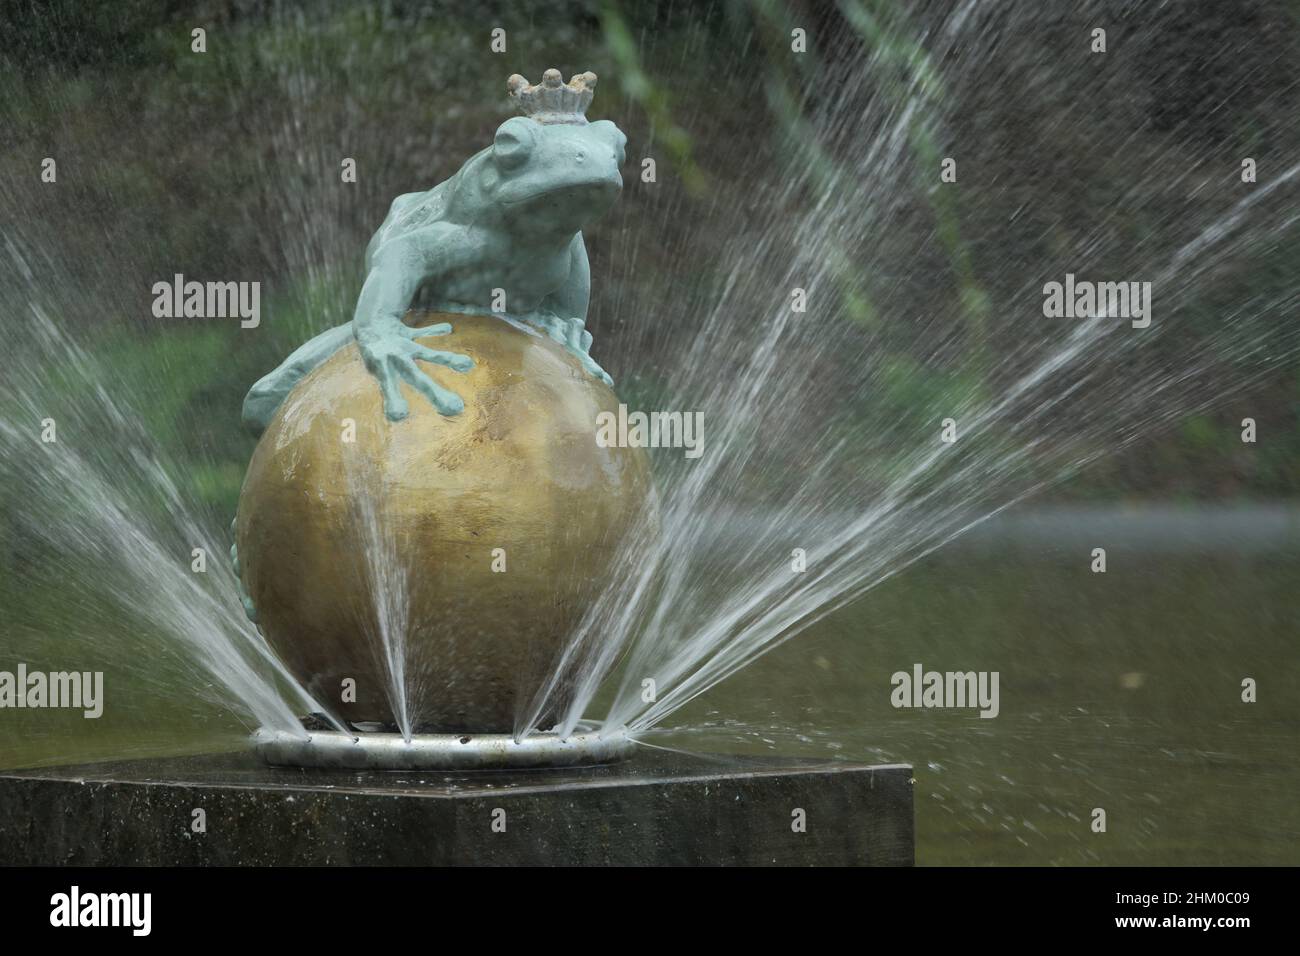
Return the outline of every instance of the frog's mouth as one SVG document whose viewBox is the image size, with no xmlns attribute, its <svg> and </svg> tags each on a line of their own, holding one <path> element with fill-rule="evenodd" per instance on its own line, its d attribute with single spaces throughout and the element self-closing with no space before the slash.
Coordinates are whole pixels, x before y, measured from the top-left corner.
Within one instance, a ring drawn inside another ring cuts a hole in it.
<svg viewBox="0 0 1300 956">
<path fill-rule="evenodd" d="M 571 203 L 582 209 L 598 210 L 615 198 L 622 188 L 621 178 L 610 178 L 558 184 L 516 199 L 504 200 L 503 205 L 515 208 L 536 204 L 540 206 L 563 205 L 567 206 Z"/>
<path fill-rule="evenodd" d="M 520 198 L 503 202 L 503 214 L 513 229 L 526 233 L 534 232 L 568 234 L 580 231 L 585 225 L 601 216 L 615 201 L 621 189 L 621 183 L 604 180 L 589 180 L 581 182 L 556 185 Z"/>
</svg>

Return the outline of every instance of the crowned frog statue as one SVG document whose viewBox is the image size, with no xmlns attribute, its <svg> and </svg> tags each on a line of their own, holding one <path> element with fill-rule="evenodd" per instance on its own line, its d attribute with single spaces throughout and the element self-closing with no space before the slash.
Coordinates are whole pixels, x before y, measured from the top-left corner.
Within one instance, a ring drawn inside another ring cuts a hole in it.
<svg viewBox="0 0 1300 956">
<path fill-rule="evenodd" d="M 415 328 L 402 321 L 411 307 L 454 313 L 499 315 L 535 327 L 574 354 L 590 374 L 612 385 L 611 379 L 589 354 L 593 336 L 585 329 L 590 291 L 590 270 L 581 229 L 608 209 L 620 193 L 626 136 L 610 121 L 588 122 L 585 116 L 598 79 L 593 72 L 577 74 L 565 85 L 558 70 L 549 69 L 538 86 L 515 74 L 508 79 L 509 93 L 524 115 L 500 124 L 492 145 L 470 158 L 454 176 L 426 191 L 399 195 L 365 251 L 366 278 L 351 321 L 321 333 L 291 354 L 278 368 L 254 384 L 244 401 L 243 422 L 260 435 L 288 394 L 301 379 L 353 340 L 382 394 L 386 417 L 395 423 L 408 415 L 408 404 L 399 385 L 405 383 L 447 417 L 463 412 L 463 398 L 436 383 L 419 363 L 439 365 L 463 373 L 473 367 L 470 356 L 429 347 L 422 339 L 455 336 L 452 323 Z"/>
</svg>

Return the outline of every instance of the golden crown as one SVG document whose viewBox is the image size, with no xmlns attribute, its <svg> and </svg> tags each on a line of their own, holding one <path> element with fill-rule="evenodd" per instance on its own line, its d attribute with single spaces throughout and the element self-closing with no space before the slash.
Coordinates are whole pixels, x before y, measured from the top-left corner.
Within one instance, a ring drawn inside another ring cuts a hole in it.
<svg viewBox="0 0 1300 956">
<path fill-rule="evenodd" d="M 544 72 L 540 85 L 530 85 L 522 75 L 514 74 L 507 81 L 508 90 L 521 112 L 540 123 L 547 124 L 568 124 L 583 125 L 588 123 L 584 113 L 592 101 L 597 80 L 596 74 L 589 72 L 574 75 L 567 84 L 563 83 L 560 71 L 552 68 Z"/>
</svg>

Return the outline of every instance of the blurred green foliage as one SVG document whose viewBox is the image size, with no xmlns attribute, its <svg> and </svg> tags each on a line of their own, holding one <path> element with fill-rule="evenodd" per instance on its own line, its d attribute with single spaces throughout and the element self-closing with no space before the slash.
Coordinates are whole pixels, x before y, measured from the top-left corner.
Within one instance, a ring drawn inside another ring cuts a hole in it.
<svg viewBox="0 0 1300 956">
<path fill-rule="evenodd" d="M 35 199 L 18 237 L 36 245 L 47 223 L 58 227 L 59 274 L 71 286 L 68 320 L 118 381 L 135 382 L 146 427 L 186 469 L 198 499 L 217 516 L 233 512 L 251 443 L 238 424 L 238 406 L 247 387 L 311 334 L 348 317 L 359 284 L 359 253 L 393 194 L 449 176 L 507 113 L 505 102 L 478 102 L 455 88 L 466 79 L 504 72 L 486 44 L 486 25 L 509 20 L 514 45 L 551 50 L 557 62 L 589 66 L 606 76 L 595 112 L 643 131 L 663 177 L 684 186 L 672 199 L 698 253 L 673 281 L 706 289 L 715 282 L 709 245 L 728 242 L 705 229 L 712 203 L 744 203 L 744 187 L 725 175 L 737 151 L 760 155 L 792 137 L 811 137 L 805 118 L 819 57 L 871 54 L 880 68 L 922 99 L 907 135 L 916 170 L 930 173 L 951 137 L 1014 127 L 1002 104 L 976 102 L 983 113 L 946 117 L 950 99 L 979 95 L 947 89 L 913 22 L 933 7 L 853 0 L 831 5 L 734 0 L 692 9 L 593 0 L 565 5 L 560 23 L 554 3 L 255 2 L 251 0 L 130 0 L 106 5 L 54 0 L 20 5 L 0 21 L 0 120 L 14 146 L 0 161 L 1 177 L 54 150 L 65 157 L 67 188 Z M 1237 396 L 1083 473 L 1062 492 L 1076 497 L 1153 494 L 1174 497 L 1285 496 L 1300 491 L 1300 377 L 1288 372 Z M 847 437 L 877 414 L 924 424 L 960 402 L 998 393 L 987 319 L 1020 276 L 991 285 L 1009 251 L 986 241 L 997 226 L 969 188 L 921 189 L 934 240 L 930 258 L 912 269 L 965 328 L 949 362 L 924 362 L 905 347 L 878 355 L 876 391 L 840 427 Z M 118 276 L 97 271 L 97 248 L 107 237 L 130 244 L 140 275 L 263 276 L 265 328 L 255 337 L 209 323 L 141 322 L 148 300 L 111 288 Z M 1182 94 L 1187 70 L 1150 65 L 1154 115 L 1190 148 L 1276 148 L 1277 125 L 1261 107 L 1201 116 L 1204 97 L 1232 91 L 1232 78 L 1217 77 L 1202 97 Z M 1184 311 L 1188 330 L 1212 332 L 1226 311 L 1293 288 L 1300 254 L 1292 247 L 1236 266 Z M 1069 251 L 1080 237 L 1060 232 L 1072 205 L 1094 192 L 1109 205 L 1111 171 L 1103 158 L 1050 173 L 1078 195 L 1035 200 L 1056 214 L 1031 241 Z M 873 336 L 900 318 L 880 315 L 877 277 L 863 274 L 853 249 L 843 249 L 836 270 L 840 311 Z M 320 206 L 307 185 L 334 171 L 346 130 L 388 129 L 387 141 L 351 144 L 366 174 L 350 196 Z M 630 190 L 622 220 L 595 228 L 596 310 L 619 295 L 635 299 L 637 276 L 600 269 L 617 228 L 635 228 L 642 196 Z M 1142 214 L 1106 218 L 1121 234 L 1112 247 L 1140 246 L 1168 228 L 1155 207 Z M 665 391 L 661 373 L 648 367 L 619 383 L 629 400 L 652 404 Z M 1198 50 L 1230 16 L 1199 3 L 1186 42 Z M 291 215 L 301 242 L 269 249 L 263 214 Z M 1265 52 L 1240 82 L 1281 86 L 1289 74 Z M 715 75 L 719 69 L 756 78 L 752 99 L 737 102 Z M 808 25 L 814 54 L 807 61 L 787 56 L 790 24 Z M 264 202 L 270 191 L 303 185 L 298 209 Z M 1255 416 L 1267 440 L 1243 449 L 1239 421 Z M 192 26 L 209 29 L 207 58 L 188 53 Z M 1043 113 L 1062 109 L 1067 90 L 1042 94 Z M 1020 176 L 1026 196 L 1041 193 L 1042 172 Z M 840 156 L 821 155 L 825 178 L 839 175 Z M 645 248 L 643 270 L 662 268 L 654 248 Z M 1081 126 L 1052 131 L 1058 137 L 1089 135 Z M 670 249 L 681 233 L 645 245 Z M 829 35 L 852 43 L 817 47 Z M 1042 117 L 1025 115 L 1027 137 Z M 943 119 L 971 127 L 945 131 Z"/>
</svg>

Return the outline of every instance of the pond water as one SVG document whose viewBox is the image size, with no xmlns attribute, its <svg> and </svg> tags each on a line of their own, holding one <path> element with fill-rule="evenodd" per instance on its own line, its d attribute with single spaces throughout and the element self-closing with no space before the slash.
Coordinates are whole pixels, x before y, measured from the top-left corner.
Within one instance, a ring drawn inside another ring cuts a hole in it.
<svg viewBox="0 0 1300 956">
<path fill-rule="evenodd" d="M 1093 574 L 1085 527 L 1059 545 L 989 540 L 951 547 L 879 586 L 863 599 L 771 653 L 677 714 L 681 732 L 651 736 L 650 743 L 692 749 L 827 755 L 852 761 L 913 763 L 915 774 L 918 864 L 1296 864 L 1299 860 L 1300 719 L 1288 697 L 1297 680 L 1295 585 L 1300 578 L 1300 550 L 1276 540 L 1266 551 L 1224 545 L 1217 553 L 1144 549 L 1137 541 L 1108 551 L 1107 573 Z M 975 709 L 894 709 L 890 675 L 919 663 L 931 671 L 999 671 L 1000 713 L 983 720 Z M 1242 679 L 1257 680 L 1257 703 L 1242 702 Z M 1092 832 L 1094 808 L 1106 811 L 1106 833 Z"/>
</svg>

